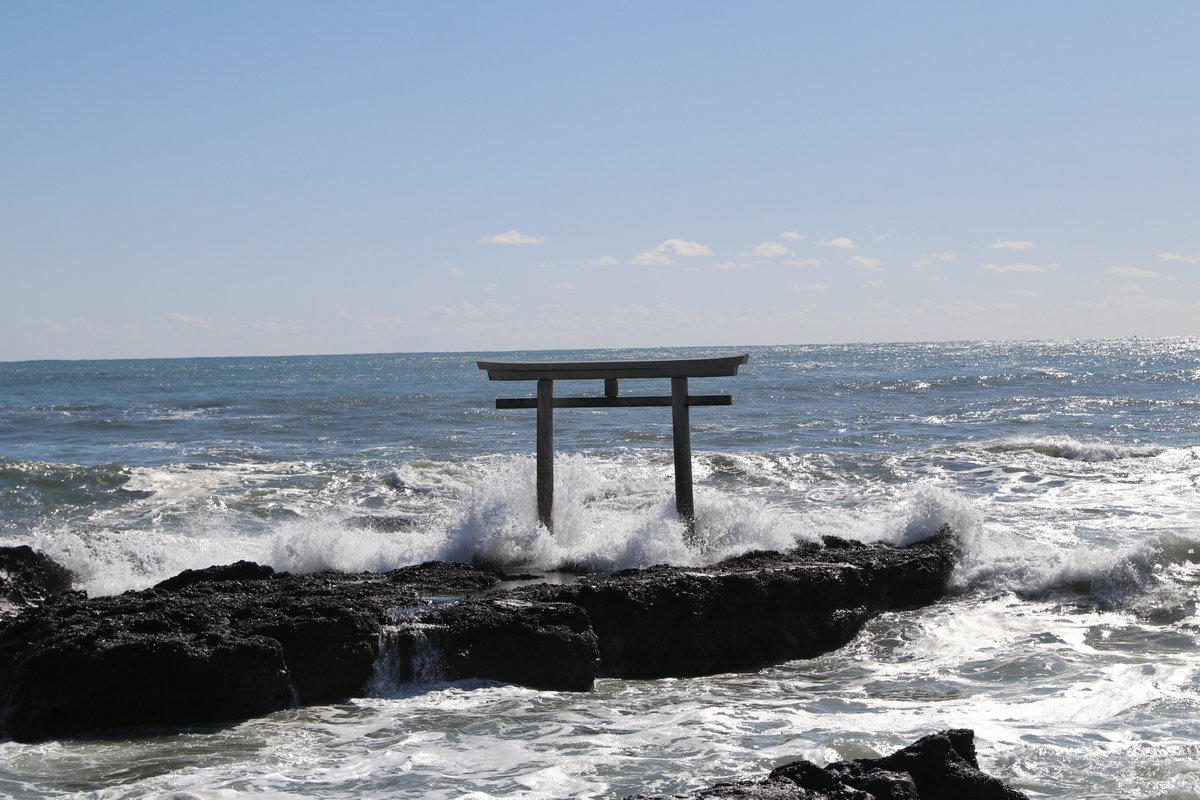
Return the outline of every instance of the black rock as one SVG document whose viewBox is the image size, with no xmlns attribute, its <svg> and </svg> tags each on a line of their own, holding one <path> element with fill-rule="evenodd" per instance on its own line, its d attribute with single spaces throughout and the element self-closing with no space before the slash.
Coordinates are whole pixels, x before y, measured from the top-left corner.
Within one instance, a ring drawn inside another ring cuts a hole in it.
<svg viewBox="0 0 1200 800">
<path fill-rule="evenodd" d="M 20 596 L 23 609 L 0 627 L 0 737 L 29 740 L 142 724 L 180 725 L 238 719 L 297 704 L 326 703 L 364 694 L 381 664 L 391 664 L 394 680 L 482 678 L 557 690 L 588 690 L 597 676 L 646 678 L 711 674 L 818 655 L 849 641 L 873 613 L 935 601 L 943 595 L 954 557 L 954 538 L 947 532 L 904 549 L 841 541 L 801 547 L 787 553 L 751 553 L 704 569 L 656 567 L 567 583 L 501 588 L 502 573 L 461 564 L 433 562 L 384 573 L 289 575 L 250 562 L 186 571 L 145 591 L 88 599 L 67 590 L 69 575 L 44 564 L 29 572 L 47 579 L 20 583 Z M 861 781 L 883 782 L 887 776 L 863 774 Z M 51 601 L 34 608 L 33 597 Z"/>
<path fill-rule="evenodd" d="M 229 581 L 260 580 L 272 577 L 276 573 L 271 567 L 244 560 L 227 565 L 213 566 L 199 570 L 188 569 L 155 585 L 153 589 L 159 591 L 173 591 L 196 584 Z"/>
<path fill-rule="evenodd" d="M 586 610 L 600 643 L 600 676 L 634 678 L 682 677 L 754 669 L 792 659 L 813 657 L 843 645 L 856 635 L 866 620 L 882 610 L 918 606 L 943 597 L 955 558 L 955 541 L 947 529 L 936 536 L 903 549 L 840 541 L 834 550 L 814 545 L 783 553 L 753 552 L 706 568 L 655 567 L 600 577 L 584 577 L 572 584 L 535 586 L 514 590 L 514 596 L 575 604 Z"/>
<path fill-rule="evenodd" d="M 592 689 L 599 659 L 596 637 L 582 608 L 566 603 L 534 603 L 499 597 L 479 598 L 412 610 L 390 632 L 387 643 L 395 662 L 393 680 L 404 683 L 471 678 L 494 680 L 547 690 L 582 691 Z"/>
<path fill-rule="evenodd" d="M 953 729 L 927 736 L 887 757 L 879 759 L 862 759 L 832 764 L 826 768 L 848 784 L 858 786 L 870 776 L 879 772 L 902 773 L 911 776 L 922 800 L 1016 800 L 1027 797 L 1022 793 L 1005 785 L 999 780 L 980 771 L 975 752 L 973 731 L 965 729 Z"/>
<path fill-rule="evenodd" d="M 372 674 L 381 628 L 392 620 L 391 609 L 421 603 L 417 592 L 382 575 L 281 575 L 234 580 L 231 572 L 256 571 L 236 564 L 231 568 L 197 572 L 159 588 L 109 597 L 68 599 L 27 611 L 0 628 L 0 735 L 19 740 L 33 740 L 107 728 L 146 724 L 177 725 L 246 718 L 299 703 L 332 702 L 360 694 Z"/>
<path fill-rule="evenodd" d="M 82 595 L 71 590 L 72 576 L 69 570 L 28 546 L 23 545 L 12 547 L 0 547 L 0 619 L 14 615 L 25 609 L 36 607 L 62 597 Z"/>
<path fill-rule="evenodd" d="M 719 798 L 743 798 L 747 800 L 1029 800 L 1026 795 L 979 770 L 975 756 L 973 731 L 965 729 L 955 729 L 929 735 L 887 757 L 879 759 L 859 759 L 831 764 L 823 768 L 802 759 L 774 769 L 765 780 L 723 784 L 686 794 L 670 795 L 676 800 L 715 800 Z M 651 800 L 643 794 L 629 800 Z"/>
</svg>

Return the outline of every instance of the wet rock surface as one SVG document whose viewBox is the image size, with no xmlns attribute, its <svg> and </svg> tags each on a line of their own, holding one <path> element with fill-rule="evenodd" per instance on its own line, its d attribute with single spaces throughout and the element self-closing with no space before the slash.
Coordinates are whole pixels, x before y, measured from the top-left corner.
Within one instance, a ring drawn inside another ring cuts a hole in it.
<svg viewBox="0 0 1200 800">
<path fill-rule="evenodd" d="M 0 736 L 25 741 L 145 724 L 176 726 L 242 719 L 295 705 L 335 702 L 405 682 L 474 678 L 510 682 L 541 689 L 588 690 L 597 676 L 642 678 L 711 674 L 817 655 L 847 642 L 874 612 L 932 602 L 942 596 L 953 564 L 954 540 L 947 530 L 905 549 L 830 540 L 784 553 L 754 553 L 700 569 L 657 567 L 555 584 L 531 585 L 498 572 L 461 564 L 435 562 L 382 573 L 291 575 L 249 562 L 186 571 L 147 590 L 90 599 L 66 589 L 52 566 L 47 590 L 21 589 L 22 608 L 0 625 Z"/>
<path fill-rule="evenodd" d="M 813 657 L 843 645 L 856 635 L 867 618 L 883 610 L 924 605 L 942 597 L 954 561 L 954 539 L 946 529 L 936 536 L 904 549 L 827 539 L 824 546 L 810 545 L 784 553 L 759 552 L 733 558 L 703 569 L 658 567 L 581 580 L 566 586 L 536 586 L 514 592 L 519 597 L 576 604 L 586 610 L 600 643 L 600 677 L 647 678 L 694 676 L 753 669 L 791 659 Z"/>
<path fill-rule="evenodd" d="M 14 547 L 0 547 L 0 620 L 13 616 L 28 608 L 40 606 L 62 597 L 82 595 L 71 590 L 71 573 L 52 559 L 23 545 Z"/>
<path fill-rule="evenodd" d="M 668 796 L 674 800 L 716 800 L 720 798 L 743 798 L 747 800 L 1028 800 L 1027 795 L 980 770 L 976 755 L 973 730 L 953 729 L 929 735 L 887 757 L 836 762 L 824 767 L 802 760 L 775 768 L 765 780 L 722 784 L 690 793 Z M 648 796 L 639 795 L 627 800 L 652 800 Z"/>
<path fill-rule="evenodd" d="M 483 678 L 548 690 L 587 691 L 594 685 L 599 657 L 596 636 L 583 609 L 571 604 L 550 602 L 534 603 L 503 597 L 471 598 L 430 608 L 419 608 L 389 632 L 388 641 L 392 685 L 454 679 Z"/>
</svg>

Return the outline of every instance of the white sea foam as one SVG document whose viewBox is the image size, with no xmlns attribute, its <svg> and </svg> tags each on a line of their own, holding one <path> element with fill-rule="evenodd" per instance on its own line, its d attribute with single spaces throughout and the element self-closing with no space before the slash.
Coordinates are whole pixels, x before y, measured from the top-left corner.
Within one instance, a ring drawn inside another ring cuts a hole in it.
<svg viewBox="0 0 1200 800">
<path fill-rule="evenodd" d="M 557 458 L 553 533 L 537 523 L 534 459 L 522 456 L 490 456 L 457 463 L 420 462 L 362 476 L 319 475 L 318 484 L 289 488 L 288 484 L 306 465 L 238 465 L 217 469 L 178 467 L 139 468 L 130 483 L 142 496 L 117 509 L 97 512 L 85 526 L 47 520 L 37 531 L 36 546 L 74 570 L 78 586 L 95 595 L 145 588 L 182 570 L 247 559 L 289 572 L 380 571 L 430 560 L 453 560 L 497 565 L 509 569 L 603 571 L 656 564 L 699 565 L 758 549 L 782 550 L 830 534 L 857 540 L 908 544 L 935 533 L 944 523 L 961 532 L 978 527 L 977 513 L 968 500 L 926 482 L 841 502 L 779 502 L 780 490 L 744 492 L 711 469 L 702 456 L 696 490 L 696 536 L 693 541 L 675 511 L 670 463 L 658 455 L 634 451 L 613 457 L 561 455 Z M 738 469 L 753 476 L 751 483 L 791 487 L 811 473 L 811 464 L 787 464 L 775 458 L 738 457 Z M 370 518 L 405 519 L 406 524 L 373 526 L 351 523 Z"/>
</svg>

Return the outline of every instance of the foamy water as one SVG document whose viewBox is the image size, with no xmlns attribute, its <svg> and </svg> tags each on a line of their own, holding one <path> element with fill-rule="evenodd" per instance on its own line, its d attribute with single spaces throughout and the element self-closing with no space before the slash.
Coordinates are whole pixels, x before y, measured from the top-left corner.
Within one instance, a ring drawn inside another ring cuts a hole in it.
<svg viewBox="0 0 1200 800">
<path fill-rule="evenodd" d="M 885 753 L 935 728 L 974 727 L 983 767 L 1038 797 L 1200 798 L 1200 667 L 1196 605 L 1200 589 L 1200 343 L 1189 341 L 912 345 L 753 349 L 744 374 L 699 390 L 732 392 L 734 406 L 693 412 L 699 546 L 688 547 L 673 509 L 669 417 L 637 412 L 558 414 L 554 535 L 537 526 L 531 413 L 492 411 L 491 398 L 518 393 L 486 383 L 468 356 L 368 356 L 316 359 L 0 365 L 0 541 L 31 544 L 73 569 L 79 587 L 96 596 L 145 587 L 184 569 L 247 558 L 285 571 L 382 570 L 432 559 L 454 559 L 531 570 L 607 570 L 663 563 L 702 564 L 754 549 L 780 549 L 828 535 L 906 545 L 950 523 L 962 543 L 952 597 L 927 609 L 882 615 L 839 652 L 754 673 L 659 681 L 601 681 L 590 694 L 539 692 L 495 684 L 438 682 L 435 652 L 422 685 L 397 685 L 383 662 L 365 697 L 346 704 L 288 711 L 225 728 L 26 745 L 0 744 L 0 796 L 231 797 L 252 792 L 274 797 L 615 797 L 639 791 L 678 791 L 732 778 L 756 777 L 795 756 L 824 761 Z"/>
</svg>

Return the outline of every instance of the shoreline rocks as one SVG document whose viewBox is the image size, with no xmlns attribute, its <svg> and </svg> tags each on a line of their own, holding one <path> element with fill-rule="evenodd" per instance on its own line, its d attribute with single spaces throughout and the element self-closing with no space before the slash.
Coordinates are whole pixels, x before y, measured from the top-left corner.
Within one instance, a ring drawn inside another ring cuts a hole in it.
<svg viewBox="0 0 1200 800">
<path fill-rule="evenodd" d="M 74 592 L 71 588 L 72 575 L 67 569 L 43 554 L 25 545 L 13 547 L 0 547 L 0 625 L 6 617 L 15 616 L 25 609 L 38 607 L 58 597 L 73 594 L 79 597 L 83 596 L 81 592 Z"/>
<path fill-rule="evenodd" d="M 823 768 L 803 759 L 775 768 L 765 780 L 721 784 L 691 793 L 670 795 L 670 800 L 720 800 L 736 798 L 745 800 L 1029 800 L 1027 795 L 980 770 L 974 744 L 974 732 L 968 729 L 952 729 L 928 735 L 886 757 L 832 763 Z M 668 800 L 667 796 L 636 795 L 625 800 Z"/>
<path fill-rule="evenodd" d="M 703 568 L 654 567 L 560 583 L 535 583 L 470 565 L 435 562 L 382 573 L 292 575 L 247 562 L 183 572 L 149 589 L 110 597 L 84 598 L 44 564 L 30 573 L 51 575 L 43 588 L 20 588 L 21 609 L 0 624 L 0 737 L 30 741 L 139 725 L 181 726 L 243 719 L 296 705 L 328 703 L 366 694 L 384 671 L 392 685 L 420 680 L 489 679 L 543 689 L 578 691 L 590 689 L 596 677 L 657 678 L 754 669 L 792 659 L 813 657 L 847 643 L 876 612 L 933 603 L 944 595 L 955 554 L 955 538 L 946 530 L 904 549 L 831 539 L 783 553 L 752 553 Z"/>
</svg>

